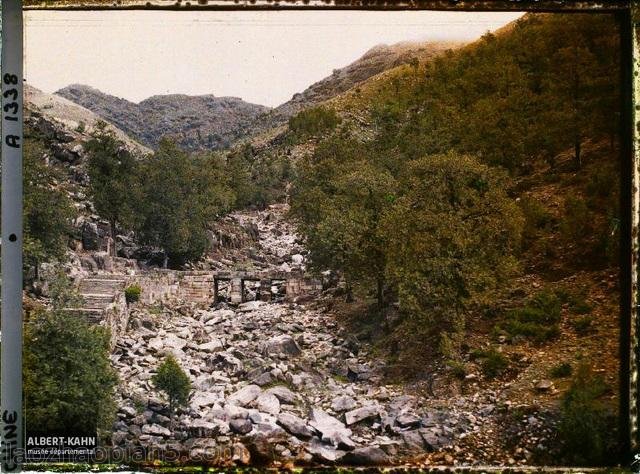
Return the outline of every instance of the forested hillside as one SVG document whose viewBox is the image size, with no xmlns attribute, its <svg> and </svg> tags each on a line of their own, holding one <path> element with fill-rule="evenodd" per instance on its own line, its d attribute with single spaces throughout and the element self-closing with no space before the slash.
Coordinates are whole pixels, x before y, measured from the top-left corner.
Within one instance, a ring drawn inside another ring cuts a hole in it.
<svg viewBox="0 0 640 474">
<path fill-rule="evenodd" d="M 611 17 L 572 15 L 527 15 L 497 34 L 486 34 L 480 41 L 427 62 L 403 66 L 384 73 L 315 109 L 304 111 L 290 121 L 288 141 L 308 154 L 300 159 L 292 196 L 292 212 L 306 241 L 314 267 L 337 269 L 345 276 L 346 304 L 338 307 L 361 337 L 370 338 L 389 359 L 389 375 L 425 379 L 447 366 L 452 379 L 460 378 L 463 391 L 478 369 L 489 384 L 507 380 L 520 402 L 551 403 L 565 393 L 580 390 L 580 379 L 598 394 L 566 396 L 560 433 L 587 440 L 572 450 L 573 462 L 596 462 L 607 457 L 607 442 L 585 434 L 596 430 L 596 416 L 584 432 L 574 417 L 580 411 L 614 412 L 617 386 L 617 333 L 618 197 L 619 49 L 615 23 Z M 571 386 L 570 374 L 579 374 Z"/>
<path fill-rule="evenodd" d="M 195 450 L 222 449 L 234 454 L 211 464 L 283 467 L 358 465 L 612 465 L 617 463 L 619 206 L 620 99 L 618 31 L 613 17 L 602 15 L 535 15 L 523 18 L 462 48 L 448 49 L 443 45 L 380 47 L 293 98 L 268 120 L 259 107 L 209 97 L 194 99 L 184 111 L 169 97 L 149 99 L 145 114 L 118 101 L 135 125 L 151 120 L 153 136 L 131 127 L 126 130 L 154 147 L 153 152 L 69 100 L 32 91 L 26 114 L 25 166 L 26 397 L 29 416 L 41 426 L 97 429 L 105 446 L 162 451 L 170 446 L 187 459 Z M 92 105 L 106 115 L 113 98 Z M 101 93 L 80 87 L 88 102 Z M 201 132 L 224 130 L 209 141 Z"/>
</svg>

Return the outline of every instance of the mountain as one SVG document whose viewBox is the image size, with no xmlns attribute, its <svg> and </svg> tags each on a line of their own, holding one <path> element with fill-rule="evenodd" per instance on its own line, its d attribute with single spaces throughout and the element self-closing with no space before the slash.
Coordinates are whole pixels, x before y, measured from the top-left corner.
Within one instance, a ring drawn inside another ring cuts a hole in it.
<svg viewBox="0 0 640 474">
<path fill-rule="evenodd" d="M 373 47 L 357 60 L 342 68 L 334 70 L 331 75 L 313 84 L 302 92 L 296 94 L 288 101 L 272 110 L 269 115 L 271 125 L 276 126 L 286 122 L 289 118 L 305 108 L 319 104 L 339 95 L 366 81 L 377 74 L 404 64 L 414 64 L 427 61 L 447 50 L 463 46 L 458 42 L 410 42 L 406 41 L 391 45 L 382 44 Z"/>
<path fill-rule="evenodd" d="M 104 93 L 94 88 L 84 85 L 74 84 L 57 91 L 56 94 L 83 106 L 112 123 L 148 147 L 155 148 L 163 136 L 174 138 L 184 149 L 191 150 L 220 149 L 227 147 L 239 138 L 246 135 L 252 122 L 270 109 L 264 106 L 248 103 L 236 97 L 216 97 L 212 95 L 191 96 L 179 94 L 157 95 L 136 103 Z"/>
<path fill-rule="evenodd" d="M 63 140 L 57 140 L 57 145 L 70 143 L 77 144 L 88 140 L 98 121 L 106 121 L 103 117 L 80 105 L 57 95 L 46 93 L 26 83 L 25 88 L 25 115 L 27 124 L 47 138 L 51 139 L 64 136 Z M 109 122 L 106 127 L 113 132 L 119 140 L 123 142 L 128 149 L 143 154 L 151 153 L 151 150 L 132 139 L 129 134 Z"/>
</svg>

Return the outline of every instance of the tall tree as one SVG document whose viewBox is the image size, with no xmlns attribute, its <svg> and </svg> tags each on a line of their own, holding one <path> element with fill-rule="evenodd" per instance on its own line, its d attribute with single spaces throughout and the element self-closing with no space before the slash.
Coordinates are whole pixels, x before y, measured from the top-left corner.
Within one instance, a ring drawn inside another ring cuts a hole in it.
<svg viewBox="0 0 640 474">
<path fill-rule="evenodd" d="M 68 240 L 71 230 L 71 221 L 75 210 L 64 186 L 59 183 L 65 182 L 57 171 L 46 163 L 46 152 L 42 143 L 36 139 L 27 139 L 25 142 L 24 167 L 24 259 L 25 267 L 33 270 L 36 277 L 39 263 L 54 260 L 62 260 L 68 247 Z"/>
<path fill-rule="evenodd" d="M 142 163 L 140 186 L 144 196 L 138 201 L 137 218 L 137 228 L 144 243 L 164 249 L 166 257 L 165 265 L 178 266 L 201 257 L 206 250 L 207 242 L 206 232 L 209 226 L 218 216 L 232 208 L 236 197 L 228 184 L 228 178 L 224 171 L 224 164 L 218 155 L 201 155 L 191 156 L 177 147 L 175 143 L 167 139 L 162 139 L 157 152 Z"/>
<path fill-rule="evenodd" d="M 98 214 L 109 221 L 112 241 L 112 246 L 110 250 L 115 257 L 116 254 L 116 234 L 118 225 L 131 226 L 133 217 L 133 208 L 136 198 L 136 184 L 137 163 L 136 159 L 115 136 L 113 132 L 107 129 L 105 122 L 100 122 L 92 135 L 92 139 L 87 142 L 86 149 L 89 155 L 88 170 L 90 181 L 90 194 Z"/>
</svg>

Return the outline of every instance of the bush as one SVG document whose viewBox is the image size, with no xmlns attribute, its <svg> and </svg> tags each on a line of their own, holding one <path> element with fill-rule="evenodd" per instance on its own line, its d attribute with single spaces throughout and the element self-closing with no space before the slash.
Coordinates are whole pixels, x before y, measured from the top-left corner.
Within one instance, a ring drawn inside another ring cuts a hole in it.
<svg viewBox="0 0 640 474">
<path fill-rule="evenodd" d="M 503 322 L 495 327 L 498 332 L 506 332 L 510 337 L 521 336 L 538 343 L 542 343 L 552 339 L 559 335 L 559 324 L 561 317 L 561 301 L 557 294 L 550 290 L 542 290 L 534 296 L 521 308 L 515 309 L 508 312 L 506 318 Z"/>
<path fill-rule="evenodd" d="M 533 239 L 537 233 L 538 230 L 546 228 L 553 223 L 553 216 L 548 211 L 545 206 L 538 201 L 529 197 L 524 197 L 518 202 L 525 218 L 525 224 L 523 230 L 523 237 L 526 239 Z"/>
<path fill-rule="evenodd" d="M 450 360 L 446 363 L 452 375 L 456 378 L 460 379 L 464 379 L 467 374 L 466 366 L 462 362 L 455 360 Z"/>
<path fill-rule="evenodd" d="M 128 286 L 125 290 L 125 297 L 127 304 L 138 302 L 142 293 L 142 289 L 138 283 Z"/>
<path fill-rule="evenodd" d="M 561 233 L 565 240 L 570 241 L 577 241 L 582 242 L 591 227 L 591 214 L 584 200 L 570 196 L 565 202 L 564 217 L 561 222 L 560 227 Z"/>
<path fill-rule="evenodd" d="M 320 106 L 304 110 L 289 119 L 289 128 L 295 137 L 301 138 L 313 136 L 335 129 L 341 120 L 335 110 Z"/>
<path fill-rule="evenodd" d="M 587 365 L 581 364 L 578 369 L 575 377 L 570 388 L 562 400 L 560 420 L 558 431 L 563 447 L 564 454 L 568 463 L 579 465 L 594 465 L 613 464 L 615 460 L 615 415 L 612 410 L 607 409 L 601 399 L 603 395 L 607 392 L 607 388 L 602 378 L 594 375 Z"/>
<path fill-rule="evenodd" d="M 585 335 L 590 332 L 592 328 L 593 318 L 590 316 L 582 316 L 572 321 L 572 326 L 573 324 L 574 329 L 578 335 Z"/>
<path fill-rule="evenodd" d="M 168 355 L 158 369 L 157 373 L 152 377 L 152 381 L 157 388 L 165 393 L 169 402 L 170 415 L 172 415 L 176 407 L 186 405 L 191 388 L 191 383 L 188 376 L 181 367 L 173 355 Z"/>
<path fill-rule="evenodd" d="M 109 361 L 110 337 L 108 329 L 88 323 L 84 318 L 66 309 L 80 301 L 71 289 L 71 284 L 60 274 L 51 283 L 52 309 L 37 309 L 25 324 L 24 377 L 25 406 L 31 434 L 55 434 L 94 435 L 97 431 L 110 429 L 115 414 L 114 391 L 118 378 Z"/>
<path fill-rule="evenodd" d="M 479 350 L 475 350 L 472 354 L 475 358 L 481 360 L 481 365 L 484 375 L 489 378 L 494 378 L 504 373 L 509 366 L 509 361 L 505 356 L 494 348 L 491 348 L 485 351 Z"/>
<path fill-rule="evenodd" d="M 568 363 L 564 362 L 559 364 L 555 366 L 550 369 L 549 373 L 552 378 L 562 378 L 567 377 L 571 375 L 573 371 L 572 366 Z"/>
</svg>

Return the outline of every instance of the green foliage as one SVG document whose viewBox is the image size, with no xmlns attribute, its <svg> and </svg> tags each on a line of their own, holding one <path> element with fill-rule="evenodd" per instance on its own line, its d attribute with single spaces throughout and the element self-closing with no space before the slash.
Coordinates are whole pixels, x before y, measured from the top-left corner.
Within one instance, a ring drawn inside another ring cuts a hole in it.
<svg viewBox="0 0 640 474">
<path fill-rule="evenodd" d="M 509 368 L 509 361 L 503 354 L 492 347 L 487 350 L 475 350 L 472 355 L 476 358 L 480 360 L 483 373 L 487 378 L 495 378 L 504 373 Z"/>
<path fill-rule="evenodd" d="M 57 433 L 91 434 L 109 428 L 115 414 L 114 389 L 117 383 L 117 376 L 110 364 L 109 331 L 103 327 L 89 324 L 82 316 L 67 309 L 79 301 L 77 294 L 73 294 L 72 287 L 62 274 L 58 274 L 50 284 L 52 303 L 51 310 L 39 309 L 29 318 L 25 326 L 24 377 L 25 406 L 31 432 L 50 435 Z"/>
<path fill-rule="evenodd" d="M 164 249 L 167 256 L 167 263 L 173 268 L 198 259 L 204 254 L 207 247 L 207 229 L 211 222 L 232 208 L 235 197 L 228 183 L 222 160 L 217 155 L 204 155 L 190 156 L 168 139 L 162 139 L 156 154 L 139 163 L 141 168 L 138 186 L 143 191 L 137 211 L 137 229 L 143 243 Z"/>
<path fill-rule="evenodd" d="M 381 228 L 386 244 L 387 277 L 396 289 L 403 318 L 399 329 L 406 340 L 417 345 L 419 340 L 434 339 L 437 348 L 446 334 L 453 343 L 465 325 L 465 313 L 468 307 L 486 300 L 494 289 L 506 281 L 516 269 L 514 254 L 519 245 L 522 217 L 517 206 L 506 194 L 506 176 L 468 156 L 458 156 L 451 153 L 422 158 L 409 164 L 401 182 L 406 193 L 397 199 L 386 213 Z"/>
<path fill-rule="evenodd" d="M 554 378 L 563 378 L 567 377 L 571 375 L 573 371 L 571 364 L 566 362 L 555 365 L 551 368 L 549 372 L 550 376 Z"/>
<path fill-rule="evenodd" d="M 129 286 L 125 288 L 125 299 L 128 305 L 129 304 L 139 301 L 142 291 L 142 289 L 140 285 L 136 283 Z"/>
<path fill-rule="evenodd" d="M 586 315 L 588 316 L 583 316 L 576 318 L 572 321 L 572 325 L 577 334 L 582 336 L 587 334 L 592 331 L 593 317 Z"/>
<path fill-rule="evenodd" d="M 558 432 L 563 445 L 564 453 L 568 464 L 594 466 L 614 463 L 615 455 L 613 448 L 616 440 L 615 431 L 615 413 L 610 413 L 606 408 L 602 398 L 608 390 L 602 378 L 593 374 L 588 365 L 582 363 L 578 368 L 570 388 L 565 395 L 562 401 L 560 422 L 558 428 Z"/>
<path fill-rule="evenodd" d="M 523 230 L 523 239 L 527 241 L 531 241 L 535 239 L 541 230 L 549 228 L 553 222 L 553 217 L 541 202 L 526 196 L 519 200 L 519 204 L 525 219 Z"/>
<path fill-rule="evenodd" d="M 116 137 L 114 133 L 107 129 L 105 122 L 100 122 L 92 135 L 92 139 L 87 142 L 85 147 L 89 155 L 88 165 L 87 169 L 90 181 L 90 196 L 99 215 L 108 220 L 110 224 L 115 255 L 115 241 L 116 229 L 118 225 L 130 226 L 133 220 L 134 210 L 133 206 L 136 201 L 136 179 L 138 175 L 137 161 Z"/>
<path fill-rule="evenodd" d="M 170 411 L 172 414 L 175 408 L 186 405 L 192 387 L 188 376 L 181 367 L 173 355 L 168 355 L 158 369 L 157 373 L 151 378 L 156 388 L 164 392 L 169 402 Z"/>
<path fill-rule="evenodd" d="M 451 153 L 402 162 L 402 158 L 373 144 L 363 144 L 347 137 L 333 137 L 320 144 L 311 158 L 301 165 L 292 198 L 292 213 L 307 241 L 313 268 L 320 270 L 328 268 L 340 270 L 346 278 L 348 287 L 358 285 L 376 295 L 378 306 L 384 306 L 388 295 L 396 296 L 400 304 L 401 319 L 393 333 L 407 347 L 425 347 L 425 339 L 435 351 L 447 344 L 453 357 L 459 340 L 458 335 L 464 327 L 464 314 L 468 305 L 479 301 L 515 270 L 513 253 L 518 246 L 522 217 L 516 205 L 506 194 L 506 176 L 468 156 L 459 156 Z M 420 364 L 415 354 L 407 355 L 409 364 Z"/>
<path fill-rule="evenodd" d="M 71 230 L 71 220 L 74 215 L 74 209 L 71 201 L 64 187 L 59 184 L 63 180 L 58 172 L 44 161 L 45 149 L 40 141 L 27 138 L 25 141 L 23 170 L 24 174 L 24 206 L 23 210 L 24 224 L 24 263 L 26 268 L 37 269 L 38 263 L 64 259 Z"/>
<path fill-rule="evenodd" d="M 446 362 L 450 371 L 453 376 L 459 379 L 464 379 L 467 374 L 467 370 L 464 364 L 459 361 L 455 360 L 450 360 Z"/>
<path fill-rule="evenodd" d="M 560 224 L 560 230 L 564 239 L 568 241 L 579 241 L 589 230 L 591 226 L 592 215 L 589 210 L 585 201 L 582 199 L 571 196 L 565 200 L 565 206 L 564 217 Z"/>
<path fill-rule="evenodd" d="M 341 120 L 335 110 L 320 106 L 304 109 L 296 115 L 290 118 L 288 124 L 293 136 L 299 139 L 313 136 L 317 136 L 330 131 L 334 130 Z"/>
<path fill-rule="evenodd" d="M 478 155 L 484 162 L 502 166 L 517 174 L 531 172 L 535 160 L 546 159 L 553 168 L 558 153 L 573 149 L 576 167 L 582 166 L 582 145 L 586 138 L 613 140 L 620 117 L 618 113 L 619 83 L 619 39 L 613 19 L 605 15 L 557 15 L 547 16 L 525 15 L 508 34 L 486 35 L 477 43 L 437 58 L 427 63 L 418 80 L 414 71 L 409 69 L 383 84 L 373 102 L 373 117 L 378 127 L 387 138 L 388 147 L 415 158 L 417 154 L 437 154 L 451 150 Z"/>
<path fill-rule="evenodd" d="M 361 157 L 367 155 L 365 146 L 351 139 L 333 138 L 319 145 L 311 160 L 301 165 L 300 176 L 292 197 L 292 214 L 298 221 L 300 230 L 307 238 L 307 246 L 310 252 L 312 266 L 318 270 L 332 268 L 343 272 L 348 282 L 357 281 L 366 286 L 373 286 L 380 306 L 383 301 L 383 295 L 387 245 L 379 227 L 384 213 L 395 201 L 397 183 L 393 176 L 375 163 Z"/>
<path fill-rule="evenodd" d="M 542 290 L 527 301 L 523 307 L 511 310 L 506 315 L 504 320 L 496 326 L 497 332 L 504 332 L 512 337 L 521 336 L 532 340 L 537 343 L 542 343 L 552 339 L 559 335 L 559 324 L 561 317 L 561 301 L 555 292 L 548 290 Z"/>
</svg>

